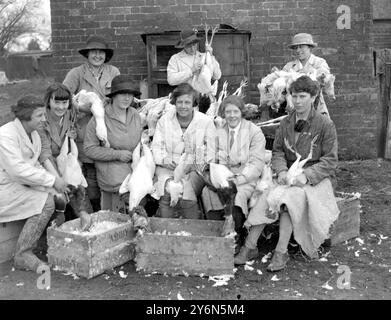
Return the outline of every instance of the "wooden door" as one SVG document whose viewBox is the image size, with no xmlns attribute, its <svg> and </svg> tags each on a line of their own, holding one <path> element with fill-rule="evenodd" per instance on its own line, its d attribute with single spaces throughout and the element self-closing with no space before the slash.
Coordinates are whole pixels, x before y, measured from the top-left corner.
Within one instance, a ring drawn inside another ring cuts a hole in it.
<svg viewBox="0 0 391 320">
<path fill-rule="evenodd" d="M 228 81 L 228 92 L 233 93 L 238 88 L 241 81 L 246 77 L 250 83 L 249 58 L 249 51 L 250 33 L 242 33 L 238 34 L 233 33 L 229 34 L 217 34 L 213 42 L 213 50 L 217 60 L 219 62 L 222 73 L 222 77 L 219 81 L 219 92 L 225 80 Z"/>
<path fill-rule="evenodd" d="M 378 114 L 378 120 L 379 125 L 378 130 L 378 157 L 383 157 L 387 159 L 391 159 L 391 49 L 383 49 L 375 52 L 375 66 L 376 74 L 379 79 L 379 90 L 381 106 L 380 112 Z"/>
<path fill-rule="evenodd" d="M 147 47 L 148 69 L 148 77 L 149 97 L 154 98 L 165 96 L 175 88 L 167 84 L 167 67 L 170 57 L 181 50 L 174 47 L 178 39 L 178 34 L 165 34 L 163 35 L 151 35 L 147 36 Z"/>
</svg>

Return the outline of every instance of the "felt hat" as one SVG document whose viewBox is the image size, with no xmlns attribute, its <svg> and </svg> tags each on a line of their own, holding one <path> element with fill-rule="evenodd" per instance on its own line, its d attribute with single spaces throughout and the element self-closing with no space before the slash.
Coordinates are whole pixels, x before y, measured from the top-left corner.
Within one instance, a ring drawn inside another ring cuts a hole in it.
<svg viewBox="0 0 391 320">
<path fill-rule="evenodd" d="M 307 33 L 299 33 L 295 35 L 294 35 L 292 39 L 292 42 L 288 47 L 292 49 L 294 46 L 303 45 L 307 45 L 312 47 L 316 47 L 317 45 L 317 43 L 313 42 L 313 40 L 312 35 L 311 35 Z"/>
<path fill-rule="evenodd" d="M 110 48 L 108 43 L 104 38 L 99 36 L 94 35 L 92 36 L 91 36 L 87 39 L 85 47 L 82 48 L 78 50 L 79 53 L 85 57 L 88 58 L 88 52 L 91 50 L 98 49 L 104 51 L 106 54 L 105 63 L 109 61 L 112 57 L 114 53 L 114 50 Z"/>
<path fill-rule="evenodd" d="M 184 47 L 194 43 L 200 42 L 202 38 L 197 36 L 197 33 L 192 30 L 183 30 L 185 31 L 181 31 L 179 41 L 176 43 L 175 48 L 184 48 Z"/>
<path fill-rule="evenodd" d="M 141 93 L 138 86 L 136 82 L 132 80 L 129 76 L 125 75 L 117 75 L 117 76 L 113 78 L 111 85 L 111 92 L 105 96 L 112 98 L 115 94 L 124 93 L 129 93 L 135 95 L 140 95 Z"/>
</svg>

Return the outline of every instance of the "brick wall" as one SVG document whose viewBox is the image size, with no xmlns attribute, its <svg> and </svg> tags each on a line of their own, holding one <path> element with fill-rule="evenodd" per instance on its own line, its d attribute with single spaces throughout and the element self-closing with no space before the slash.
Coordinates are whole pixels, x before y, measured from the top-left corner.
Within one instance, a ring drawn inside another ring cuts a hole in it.
<svg viewBox="0 0 391 320">
<path fill-rule="evenodd" d="M 51 0 L 52 28 L 52 40 L 55 53 L 54 64 L 54 72 L 57 79 L 62 80 L 69 69 L 80 64 L 83 60 L 77 51 L 85 42 L 88 35 L 93 34 L 103 35 L 110 39 L 115 52 L 112 63 L 120 68 L 122 73 L 128 73 L 138 80 L 145 78 L 147 73 L 147 63 L 145 46 L 140 36 L 141 33 L 169 30 L 178 30 L 200 25 L 205 22 L 210 24 L 227 23 L 252 32 L 250 54 L 251 85 L 248 94 L 248 99 L 257 104 L 259 97 L 256 85 L 270 70 L 272 66 L 282 67 L 290 58 L 290 52 L 287 46 L 292 35 L 298 32 L 311 32 L 320 46 L 314 53 L 326 59 L 337 79 L 335 85 L 337 97 L 335 101 L 327 100 L 331 116 L 336 123 L 339 139 L 340 158 L 369 158 L 377 156 L 376 145 L 377 113 L 379 108 L 376 79 L 373 75 L 372 49 L 373 41 L 371 36 L 372 20 L 372 9 L 368 0 L 298 0 L 270 1 L 252 0 L 235 1 L 229 0 L 115 0 L 73 1 Z M 351 10 L 351 29 L 338 30 L 336 24 L 338 16 L 337 7 L 341 5 L 348 5 Z"/>
</svg>

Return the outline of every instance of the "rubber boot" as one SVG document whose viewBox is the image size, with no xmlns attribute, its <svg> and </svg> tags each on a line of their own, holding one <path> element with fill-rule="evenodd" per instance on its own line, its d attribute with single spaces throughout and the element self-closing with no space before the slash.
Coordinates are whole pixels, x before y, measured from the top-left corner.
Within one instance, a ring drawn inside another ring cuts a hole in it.
<svg viewBox="0 0 391 320">
<path fill-rule="evenodd" d="M 33 253 L 33 249 L 35 249 L 39 240 L 47 225 L 50 219 L 53 214 L 55 207 L 53 197 L 49 195 L 41 214 L 36 215 L 31 217 L 26 221 L 24 226 L 19 236 L 16 247 L 14 259 L 14 268 L 37 272 L 38 267 L 41 265 L 48 265 L 41 260 Z"/>
</svg>

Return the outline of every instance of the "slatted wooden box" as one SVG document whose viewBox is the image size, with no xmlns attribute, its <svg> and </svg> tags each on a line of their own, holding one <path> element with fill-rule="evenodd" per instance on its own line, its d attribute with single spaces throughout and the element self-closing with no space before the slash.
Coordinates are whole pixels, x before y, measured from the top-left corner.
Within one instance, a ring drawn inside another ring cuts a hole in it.
<svg viewBox="0 0 391 320">
<path fill-rule="evenodd" d="M 105 221 L 111 221 L 117 223 L 118 225 L 100 233 L 89 233 L 76 234 L 71 232 L 80 227 L 80 220 L 76 219 L 65 223 L 58 228 L 49 227 L 47 232 L 48 250 L 48 261 L 51 266 L 56 268 L 56 270 L 70 272 L 89 279 L 98 275 L 105 271 L 121 265 L 134 258 L 135 250 L 135 246 L 134 242 L 135 234 L 130 217 L 127 215 L 109 211 L 100 211 L 91 215 L 94 223 Z"/>
<path fill-rule="evenodd" d="M 345 241 L 358 236 L 360 233 L 360 199 L 356 195 L 352 194 L 337 194 L 337 204 L 340 210 L 340 214 L 336 222 L 332 226 L 330 230 L 330 234 L 331 246 Z"/>
<path fill-rule="evenodd" d="M 162 274 L 166 273 L 173 275 L 213 275 L 233 274 L 234 262 L 234 238 L 229 238 L 221 237 L 221 233 L 224 221 L 181 219 L 150 218 L 151 233 L 144 233 L 143 237 L 139 238 L 136 245 L 136 257 L 137 269 L 148 273 L 155 272 Z M 183 235 L 173 235 L 179 232 L 187 232 L 191 234 L 187 236 Z M 168 234 L 156 234 L 158 233 L 166 232 Z"/>
<path fill-rule="evenodd" d="M 4 223 L 0 223 L 0 263 L 7 261 L 12 259 L 14 255 L 17 241 L 20 233 L 24 225 L 26 220 L 18 220 L 20 221 L 15 221 Z"/>
</svg>

